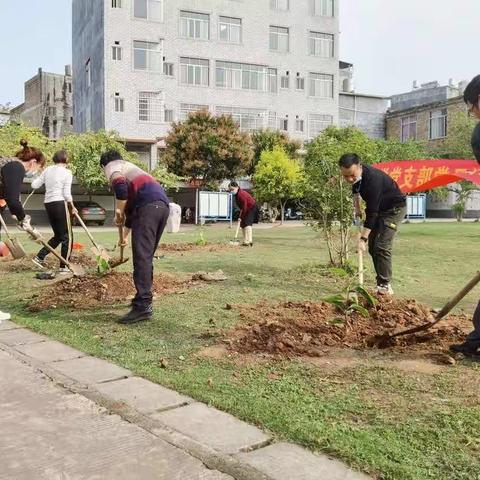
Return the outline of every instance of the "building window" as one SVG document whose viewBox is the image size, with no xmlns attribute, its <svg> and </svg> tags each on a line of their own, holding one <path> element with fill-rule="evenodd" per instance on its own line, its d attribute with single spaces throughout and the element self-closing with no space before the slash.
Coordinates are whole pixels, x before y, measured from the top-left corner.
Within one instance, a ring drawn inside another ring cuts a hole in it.
<svg viewBox="0 0 480 480">
<path fill-rule="evenodd" d="M 68 83 L 68 92 L 71 93 L 72 93 L 72 84 L 70 83 Z"/>
<path fill-rule="evenodd" d="M 180 36 L 193 39 L 209 40 L 210 36 L 210 15 L 185 11 L 180 11 Z"/>
<path fill-rule="evenodd" d="M 333 118 L 331 115 L 317 114 L 310 114 L 308 119 L 309 133 L 309 138 L 314 139 L 333 123 Z"/>
<path fill-rule="evenodd" d="M 124 112 L 124 99 L 116 96 L 114 99 L 114 108 L 115 112 Z"/>
<path fill-rule="evenodd" d="M 86 87 L 88 88 L 90 87 L 92 82 L 91 67 L 91 61 L 92 60 L 88 59 L 85 65 L 85 69 Z"/>
<path fill-rule="evenodd" d="M 221 41 L 233 43 L 240 44 L 242 40 L 242 20 L 238 18 L 234 18 L 230 17 L 220 16 L 219 23 L 219 37 Z"/>
<path fill-rule="evenodd" d="M 447 109 L 441 109 L 439 110 L 435 110 L 430 112 L 430 139 L 439 139 L 447 137 Z"/>
<path fill-rule="evenodd" d="M 309 73 L 309 95 L 313 97 L 328 98 L 333 98 L 334 80 L 334 76 L 329 74 L 313 73 Z"/>
<path fill-rule="evenodd" d="M 216 61 L 216 86 L 220 88 L 241 89 L 249 90 L 266 91 L 267 89 L 267 75 L 273 75 L 273 69 L 269 69 L 265 66 L 238 63 L 234 62 Z"/>
<path fill-rule="evenodd" d="M 304 120 L 297 117 L 295 121 L 295 132 L 300 133 L 304 133 L 305 128 L 305 124 Z"/>
<path fill-rule="evenodd" d="M 70 118 L 70 125 L 73 126 L 74 120 L 72 116 Z"/>
<path fill-rule="evenodd" d="M 168 63 L 164 62 L 163 65 L 163 72 L 166 76 L 170 76 L 173 77 L 174 75 L 174 64 L 172 63 Z"/>
<path fill-rule="evenodd" d="M 165 109 L 164 112 L 164 120 L 166 123 L 170 123 L 174 121 L 174 111 L 171 109 Z"/>
<path fill-rule="evenodd" d="M 122 59 L 122 49 L 120 46 L 116 45 L 115 44 L 112 48 L 112 60 L 117 61 L 121 61 Z"/>
<path fill-rule="evenodd" d="M 184 57 L 180 57 L 180 80 L 182 84 L 194 85 L 201 86 L 209 86 L 209 60 Z"/>
<path fill-rule="evenodd" d="M 160 47 L 160 43 L 138 41 L 134 41 L 134 68 L 138 70 L 147 70 L 155 72 L 162 72 L 162 57 Z"/>
<path fill-rule="evenodd" d="M 323 57 L 328 58 L 334 58 L 334 35 L 311 31 L 309 33 L 309 54 L 311 55 Z"/>
<path fill-rule="evenodd" d="M 272 130 L 275 130 L 277 127 L 277 113 L 275 112 L 269 111 L 268 114 L 268 128 Z"/>
<path fill-rule="evenodd" d="M 275 51 L 281 52 L 285 53 L 289 51 L 289 28 L 276 26 L 270 26 L 270 40 L 269 42 L 270 50 Z"/>
<path fill-rule="evenodd" d="M 416 139 L 417 129 L 417 119 L 415 114 L 410 116 L 404 117 L 401 120 L 401 142 L 405 142 L 411 139 L 413 140 Z"/>
<path fill-rule="evenodd" d="M 281 78 L 281 89 L 289 89 L 290 87 L 290 77 L 288 72 L 283 76 Z"/>
<path fill-rule="evenodd" d="M 288 11 L 289 9 L 289 0 L 270 0 L 270 8 L 276 10 Z"/>
<path fill-rule="evenodd" d="M 182 121 L 187 119 L 189 115 L 189 114 L 205 110 L 209 109 L 208 105 L 190 104 L 181 104 L 180 107 L 180 118 Z"/>
<path fill-rule="evenodd" d="M 268 68 L 268 91 L 272 93 L 277 93 L 278 89 L 278 82 L 277 69 L 272 68 Z"/>
<path fill-rule="evenodd" d="M 224 115 L 231 116 L 232 118 L 238 125 L 242 131 L 251 131 L 263 129 L 265 125 L 265 121 L 268 115 L 265 110 L 249 108 L 235 107 L 226 107 L 216 106 L 216 115 Z"/>
<path fill-rule="evenodd" d="M 111 4 L 112 8 L 122 8 L 122 0 L 112 0 L 112 2 Z"/>
<path fill-rule="evenodd" d="M 163 112 L 163 103 L 161 94 L 156 92 L 140 92 L 138 102 L 138 118 L 140 122 L 160 123 L 162 122 Z"/>
<path fill-rule="evenodd" d="M 305 89 L 305 78 L 303 77 L 298 77 L 297 75 L 296 82 L 296 89 L 304 91 Z"/>
<path fill-rule="evenodd" d="M 134 0 L 134 17 L 147 20 L 159 22 L 163 21 L 163 0 Z"/>
<path fill-rule="evenodd" d="M 311 0 L 312 7 L 312 11 L 313 15 L 318 16 L 334 17 L 334 0 Z"/>
<path fill-rule="evenodd" d="M 284 117 L 279 120 L 279 130 L 287 132 L 288 130 L 288 117 Z"/>
</svg>

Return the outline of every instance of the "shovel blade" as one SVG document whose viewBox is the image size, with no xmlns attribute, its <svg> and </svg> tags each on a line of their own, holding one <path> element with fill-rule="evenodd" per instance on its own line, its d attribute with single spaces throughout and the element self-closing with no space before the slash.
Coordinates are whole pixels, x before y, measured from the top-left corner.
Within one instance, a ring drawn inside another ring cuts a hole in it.
<svg viewBox="0 0 480 480">
<path fill-rule="evenodd" d="M 111 269 L 115 268 L 129 261 L 129 258 L 125 258 L 127 259 L 113 259 L 109 261 L 109 265 Z"/>
<path fill-rule="evenodd" d="M 98 248 L 96 247 L 91 247 L 91 252 L 97 257 L 99 257 L 107 261 L 109 261 L 112 259 L 105 248 L 99 246 Z"/>
<path fill-rule="evenodd" d="M 76 264 L 70 264 L 68 267 L 72 272 L 75 277 L 80 277 L 85 276 L 86 272 L 83 266 Z"/>
<path fill-rule="evenodd" d="M 10 238 L 12 239 L 8 239 L 4 240 L 4 242 L 11 254 L 14 259 L 20 259 L 25 257 L 26 253 L 23 247 L 20 243 L 16 238 Z"/>
</svg>

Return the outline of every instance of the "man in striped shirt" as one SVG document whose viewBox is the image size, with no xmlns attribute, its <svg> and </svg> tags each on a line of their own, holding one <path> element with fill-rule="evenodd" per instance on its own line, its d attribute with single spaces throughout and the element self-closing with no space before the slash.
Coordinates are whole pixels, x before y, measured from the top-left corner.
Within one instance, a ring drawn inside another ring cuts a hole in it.
<svg viewBox="0 0 480 480">
<path fill-rule="evenodd" d="M 117 226 L 123 226 L 123 238 L 119 238 L 119 245 L 126 246 L 128 236 L 132 231 L 133 277 L 136 289 L 136 295 L 132 302 L 132 310 L 118 321 L 122 324 L 132 324 L 151 318 L 153 313 L 152 309 L 153 257 L 167 222 L 169 214 L 169 200 L 162 186 L 150 175 L 132 163 L 123 160 L 119 152 L 112 149 L 104 153 L 101 157 L 100 163 L 110 184 L 113 189 L 115 197 L 115 222 Z"/>
</svg>

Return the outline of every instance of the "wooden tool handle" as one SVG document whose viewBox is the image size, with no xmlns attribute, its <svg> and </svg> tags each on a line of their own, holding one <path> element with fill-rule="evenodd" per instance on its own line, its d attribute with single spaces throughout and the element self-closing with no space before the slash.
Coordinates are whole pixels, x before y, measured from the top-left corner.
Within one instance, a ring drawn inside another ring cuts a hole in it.
<svg viewBox="0 0 480 480">
<path fill-rule="evenodd" d="M 358 254 L 358 275 L 359 285 L 363 287 L 364 283 L 364 274 L 363 255 L 363 251 L 359 249 Z"/>
<path fill-rule="evenodd" d="M 99 250 L 100 250 L 99 247 L 95 241 L 93 237 L 87 227 L 78 213 L 79 212 L 74 212 L 74 215 L 79 223 L 82 227 L 90 240 L 95 247 Z"/>
<path fill-rule="evenodd" d="M 4 230 L 6 235 L 9 240 L 13 240 L 12 239 L 10 235 L 6 224 L 4 220 L 2 215 L 0 213 L 0 221 L 1 225 Z"/>
<path fill-rule="evenodd" d="M 124 240 L 124 227 L 123 225 L 119 225 L 118 227 L 119 237 L 120 243 L 123 244 Z M 124 258 L 124 251 L 125 247 L 121 245 L 120 246 L 120 261 L 123 262 Z"/>
</svg>

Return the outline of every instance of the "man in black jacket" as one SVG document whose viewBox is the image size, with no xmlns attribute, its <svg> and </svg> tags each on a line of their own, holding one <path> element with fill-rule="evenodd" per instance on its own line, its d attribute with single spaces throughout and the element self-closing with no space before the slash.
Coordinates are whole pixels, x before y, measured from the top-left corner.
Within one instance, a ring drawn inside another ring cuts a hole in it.
<svg viewBox="0 0 480 480">
<path fill-rule="evenodd" d="M 351 184 L 354 198 L 356 220 L 361 220 L 360 198 L 364 200 L 366 207 L 366 217 L 363 228 L 358 240 L 358 249 L 366 252 L 367 245 L 375 267 L 378 294 L 394 294 L 391 284 L 392 272 L 392 245 L 399 225 L 405 217 L 406 211 L 406 198 L 394 180 L 385 173 L 368 165 L 362 165 L 360 158 L 355 154 L 344 154 L 338 162 L 344 179 Z"/>
</svg>

